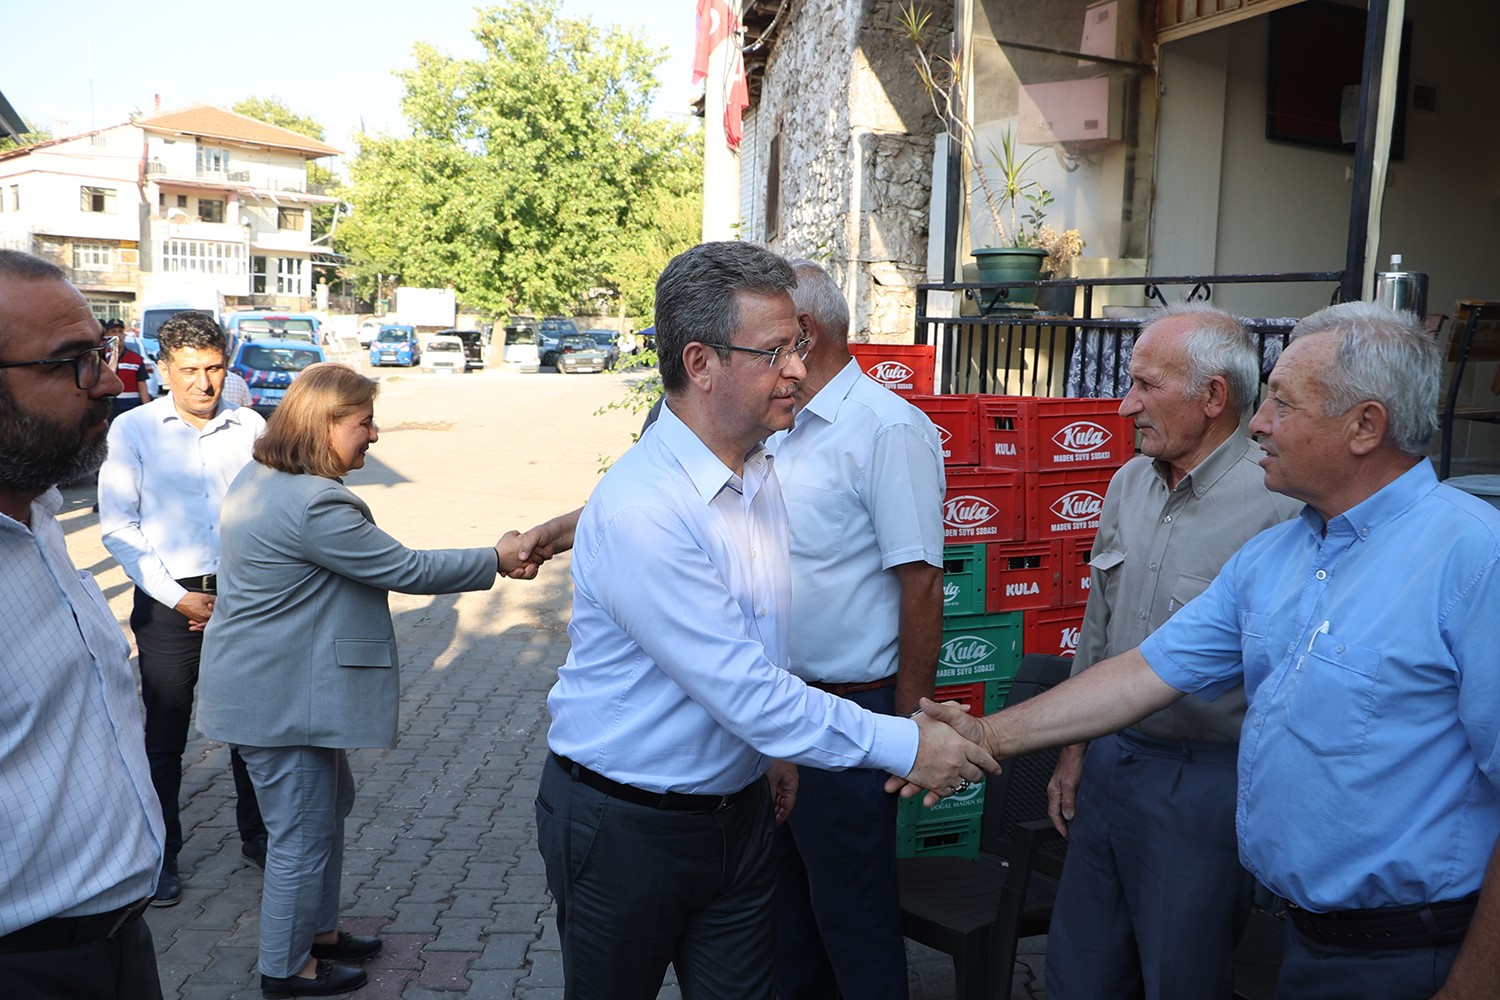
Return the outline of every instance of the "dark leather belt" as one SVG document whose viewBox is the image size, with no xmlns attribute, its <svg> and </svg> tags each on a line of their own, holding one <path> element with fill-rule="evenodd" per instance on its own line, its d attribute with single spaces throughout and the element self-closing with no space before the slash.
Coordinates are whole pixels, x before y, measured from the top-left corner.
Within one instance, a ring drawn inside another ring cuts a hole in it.
<svg viewBox="0 0 1500 1000">
<path fill-rule="evenodd" d="M 730 808 L 743 796 L 757 785 L 758 781 L 736 792 L 726 795 L 690 794 L 674 792 L 654 792 L 616 782 L 556 753 L 550 753 L 551 760 L 574 780 L 613 798 L 639 805 L 666 811 L 695 812 L 714 812 Z"/>
<path fill-rule="evenodd" d="M 897 675 L 893 674 L 884 678 L 866 682 L 832 683 L 816 681 L 805 682 L 810 686 L 838 696 L 842 696 L 874 690 L 895 685 L 897 681 Z"/>
<path fill-rule="evenodd" d="M 58 917 L 46 919 L 0 937 L 0 951 L 5 953 L 53 950 L 72 947 L 103 938 L 112 939 L 143 913 L 150 901 L 150 896 L 133 903 L 106 913 L 74 917 Z"/>
<path fill-rule="evenodd" d="M 1380 950 L 1444 946 L 1462 942 L 1479 898 L 1474 895 L 1463 899 L 1422 905 L 1315 913 L 1288 902 L 1288 915 L 1299 932 L 1310 941 L 1351 948 Z"/>
<path fill-rule="evenodd" d="M 217 578 L 215 573 L 179 579 L 174 582 L 190 591 L 217 593 Z"/>
</svg>

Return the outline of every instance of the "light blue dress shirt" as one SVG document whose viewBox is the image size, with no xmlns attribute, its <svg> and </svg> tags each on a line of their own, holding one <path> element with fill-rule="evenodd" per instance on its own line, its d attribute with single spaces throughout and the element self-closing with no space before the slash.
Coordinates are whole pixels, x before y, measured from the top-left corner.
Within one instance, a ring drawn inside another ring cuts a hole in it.
<svg viewBox="0 0 1500 1000">
<path fill-rule="evenodd" d="M 736 793 L 764 773 L 773 757 L 829 769 L 873 766 L 906 775 L 915 763 L 919 735 L 913 721 L 874 715 L 845 700 L 808 687 L 787 671 L 787 632 L 791 619 L 786 512 L 768 453 L 759 447 L 746 458 L 742 477 L 735 476 L 666 405 L 656 423 L 603 477 L 578 521 L 573 552 L 574 606 L 569 631 L 572 649 L 547 700 L 553 721 L 547 739 L 553 751 L 617 781 L 652 791 L 713 794 Z"/>
<path fill-rule="evenodd" d="M 164 828 L 145 753 L 141 711 L 123 635 L 94 579 L 73 566 L 56 516 L 63 498 L 52 489 L 31 504 L 31 528 L 0 514 L 0 709 L 0 936 L 52 917 L 106 913 L 152 894 L 164 847 Z"/>
<path fill-rule="evenodd" d="M 900 579 L 891 569 L 902 564 L 924 562 L 940 569 L 943 565 L 942 504 L 945 486 L 941 447 L 930 419 L 907 401 L 872 381 L 853 359 L 797 413 L 795 427 L 768 440 L 787 505 L 791 534 L 792 595 L 795 608 L 805 612 L 790 631 L 791 670 L 804 679 L 835 683 L 871 682 L 897 673 Z"/>
<path fill-rule="evenodd" d="M 109 455 L 99 473 L 100 525 L 104 544 L 134 583 L 165 607 L 174 607 L 187 592 L 176 579 L 217 572 L 220 554 L 219 531 L 220 513 L 229 485 L 251 458 L 254 441 L 264 429 L 265 420 L 252 409 L 224 403 L 201 430 L 180 418 L 169 395 L 115 417 L 108 431 Z"/>
<path fill-rule="evenodd" d="M 1307 909 L 1323 912 L 1459 899 L 1478 890 L 1500 826 L 1500 513 L 1483 501 L 1438 483 L 1429 463 L 1422 461 L 1374 496 L 1325 524 L 1312 509 L 1251 539 L 1230 561 L 1211 586 L 1144 642 L 1140 651 L 1162 680 L 1183 691 L 1217 693 L 1243 679 L 1249 703 L 1241 740 L 1237 817 L 1242 859 L 1251 872 L 1274 891 Z"/>
</svg>

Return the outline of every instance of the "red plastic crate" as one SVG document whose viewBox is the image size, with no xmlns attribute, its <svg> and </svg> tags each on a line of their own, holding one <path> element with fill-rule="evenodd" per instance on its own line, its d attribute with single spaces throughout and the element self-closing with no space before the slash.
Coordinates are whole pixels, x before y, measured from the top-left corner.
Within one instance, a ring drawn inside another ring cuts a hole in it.
<svg viewBox="0 0 1500 1000">
<path fill-rule="evenodd" d="M 850 344 L 850 350 L 864 373 L 886 388 L 903 396 L 930 395 L 934 392 L 935 350 L 934 345 Z"/>
<path fill-rule="evenodd" d="M 985 610 L 990 613 L 1017 611 L 1052 607 L 1061 604 L 1063 546 L 1057 542 L 998 542 L 987 545 L 986 590 Z"/>
<path fill-rule="evenodd" d="M 1040 472 L 1083 468 L 1117 468 L 1134 456 L 1135 444 L 1133 421 L 1118 414 L 1119 399 L 983 396 L 977 403 L 979 434 L 979 466 L 987 468 Z"/>
<path fill-rule="evenodd" d="M 1030 474 L 1026 476 L 1027 539 L 1031 541 L 1048 541 L 1093 536 L 1098 529 L 1100 513 L 1109 482 L 1116 469 L 1098 468 Z"/>
<path fill-rule="evenodd" d="M 1019 541 L 1026 537 L 1026 493 L 1020 473 L 953 468 L 947 471 L 945 496 L 943 509 L 945 545 L 958 545 L 978 542 Z"/>
<path fill-rule="evenodd" d="M 1036 610 L 1023 612 L 1023 654 L 1028 655 L 1034 654 L 1074 656 L 1077 649 L 1084 611 L 1081 606 L 1066 607 Z"/>
<path fill-rule="evenodd" d="M 978 426 L 975 394 L 955 394 L 951 395 L 912 395 L 907 398 L 931 419 L 938 431 L 945 465 L 974 466 L 978 461 Z"/>
<path fill-rule="evenodd" d="M 1061 542 L 1062 556 L 1062 584 L 1059 605 L 1080 605 L 1086 603 L 1090 592 L 1091 574 L 1089 563 L 1094 536 L 1091 532 L 1086 536 L 1068 538 Z"/>
</svg>

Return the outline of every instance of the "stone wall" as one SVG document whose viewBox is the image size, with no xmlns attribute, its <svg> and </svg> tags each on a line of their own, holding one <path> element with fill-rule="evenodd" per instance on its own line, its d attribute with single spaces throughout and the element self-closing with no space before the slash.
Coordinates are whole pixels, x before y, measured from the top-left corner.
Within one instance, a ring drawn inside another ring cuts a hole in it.
<svg viewBox="0 0 1500 1000">
<path fill-rule="evenodd" d="M 923 279 L 926 268 L 933 136 L 940 127 L 913 69 L 910 43 L 900 30 L 896 0 L 808 0 L 797 3 L 778 35 L 742 154 L 743 234 L 789 256 L 807 256 L 824 263 L 846 291 L 851 307 L 851 339 L 910 342 L 914 323 L 915 284 Z M 772 138 L 780 132 L 779 222 L 774 233 L 766 231 L 766 173 Z M 934 4 L 929 36 L 945 43 L 952 7 Z"/>
</svg>

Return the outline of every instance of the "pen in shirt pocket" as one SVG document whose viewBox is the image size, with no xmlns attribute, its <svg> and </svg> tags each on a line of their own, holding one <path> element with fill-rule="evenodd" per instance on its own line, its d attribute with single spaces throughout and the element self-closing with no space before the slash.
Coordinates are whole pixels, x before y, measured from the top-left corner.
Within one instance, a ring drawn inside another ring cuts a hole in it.
<svg viewBox="0 0 1500 1000">
<path fill-rule="evenodd" d="M 1322 634 L 1328 634 L 1330 627 L 1330 621 L 1326 620 L 1310 635 L 1308 643 L 1307 650 L 1312 651 L 1317 635 Z"/>
</svg>

